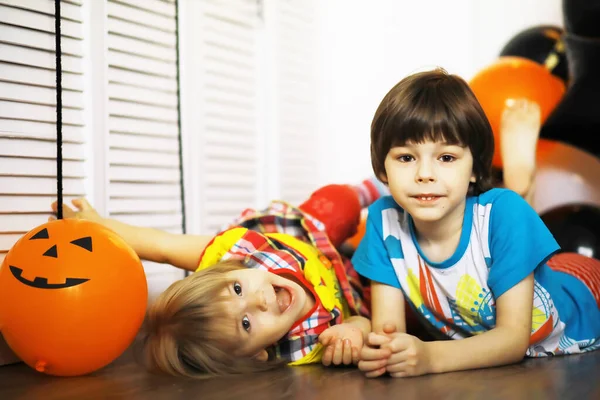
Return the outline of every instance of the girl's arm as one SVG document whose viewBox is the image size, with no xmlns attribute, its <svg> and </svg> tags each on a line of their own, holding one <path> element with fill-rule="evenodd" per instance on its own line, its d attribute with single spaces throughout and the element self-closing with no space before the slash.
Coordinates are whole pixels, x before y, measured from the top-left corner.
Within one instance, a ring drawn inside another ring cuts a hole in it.
<svg viewBox="0 0 600 400">
<path fill-rule="evenodd" d="M 151 228 L 140 227 L 129 225 L 113 219 L 102 218 L 100 223 L 119 234 L 134 250 L 141 259 L 161 263 L 169 264 L 179 268 L 193 272 L 197 270 L 200 257 L 205 248 L 213 237 L 211 236 L 184 234 L 174 234 Z"/>
<path fill-rule="evenodd" d="M 128 243 L 141 259 L 161 263 L 166 263 L 185 270 L 193 271 L 197 269 L 200 256 L 212 238 L 212 236 L 180 234 L 173 234 L 155 229 L 135 226 L 112 219 L 104 218 L 83 198 L 71 201 L 76 210 L 71 209 L 68 205 L 63 204 L 63 217 L 89 220 L 100 224 L 114 231 Z M 52 206 L 53 212 L 57 211 L 56 201 Z"/>
<path fill-rule="evenodd" d="M 534 282 L 533 273 L 515 286 L 504 293 L 496 301 L 496 327 L 488 332 L 461 340 L 424 342 L 427 349 L 431 372 L 437 373 L 488 367 L 510 364 L 522 360 L 529 345 L 532 321 L 533 288 Z"/>
<path fill-rule="evenodd" d="M 384 326 L 389 325 L 395 327 L 392 329 L 386 329 L 386 332 L 406 332 L 405 307 L 405 302 L 403 294 L 401 290 L 388 285 L 373 281 L 371 282 L 371 301 L 372 305 L 371 330 L 374 332 L 384 332 Z"/>
</svg>

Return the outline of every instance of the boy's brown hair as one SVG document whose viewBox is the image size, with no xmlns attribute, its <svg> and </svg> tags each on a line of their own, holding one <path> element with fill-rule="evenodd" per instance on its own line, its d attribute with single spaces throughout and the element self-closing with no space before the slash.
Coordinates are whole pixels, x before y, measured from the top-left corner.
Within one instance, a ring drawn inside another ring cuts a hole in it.
<svg viewBox="0 0 600 400">
<path fill-rule="evenodd" d="M 213 375 L 219 376 L 264 371 L 282 366 L 285 362 L 278 360 L 261 361 L 251 358 L 235 356 L 236 343 L 228 333 L 223 320 L 227 304 L 227 297 L 222 295 L 224 289 L 233 282 L 226 277 L 225 273 L 246 267 L 239 261 L 229 260 L 195 273 L 174 283 L 157 298 L 148 310 L 142 337 L 142 344 L 144 361 L 150 370 L 161 372 L 176 376 L 184 376 L 194 378 L 201 378 Z"/>
<path fill-rule="evenodd" d="M 449 74 L 440 68 L 430 71 L 416 73 L 403 79 L 386 94 L 376 111 L 371 127 L 371 158 L 373 170 L 378 178 L 386 177 L 384 162 L 391 147 L 404 145 L 408 142 L 420 143 L 426 140 L 441 141 L 468 147 L 473 155 L 473 171 L 477 180 L 469 186 L 469 195 L 478 195 L 492 187 L 492 172 L 491 168 L 494 151 L 494 139 L 491 126 L 480 104 L 467 83 L 458 76 Z"/>
</svg>

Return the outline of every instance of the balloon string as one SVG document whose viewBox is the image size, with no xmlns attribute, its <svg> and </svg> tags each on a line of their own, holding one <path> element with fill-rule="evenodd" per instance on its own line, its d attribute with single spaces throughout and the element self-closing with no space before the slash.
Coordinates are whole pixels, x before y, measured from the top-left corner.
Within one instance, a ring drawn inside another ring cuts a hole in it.
<svg viewBox="0 0 600 400">
<path fill-rule="evenodd" d="M 180 43 L 179 36 L 180 38 L 179 23 L 179 1 L 175 0 L 175 20 L 176 24 L 175 27 L 176 31 L 175 34 L 176 62 L 177 95 L 178 134 L 178 143 L 180 178 L 180 192 L 182 212 L 182 233 L 186 234 L 186 216 L 185 193 L 184 179 L 183 156 L 182 131 L 181 116 L 180 66 L 180 52 L 179 47 Z"/>
<path fill-rule="evenodd" d="M 63 182 L 62 159 L 62 88 L 61 37 L 61 0 L 55 0 L 55 46 L 56 68 L 56 102 L 57 124 L 56 122 L 57 138 L 56 142 L 57 148 L 57 154 L 56 158 L 57 162 L 57 219 L 63 219 Z"/>
</svg>

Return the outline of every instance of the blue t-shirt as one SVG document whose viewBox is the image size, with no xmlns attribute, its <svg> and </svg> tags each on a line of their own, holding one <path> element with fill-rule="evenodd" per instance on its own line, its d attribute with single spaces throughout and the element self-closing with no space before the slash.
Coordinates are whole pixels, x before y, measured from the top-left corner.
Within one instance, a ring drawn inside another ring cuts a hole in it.
<svg viewBox="0 0 600 400">
<path fill-rule="evenodd" d="M 554 238 L 537 214 L 522 197 L 510 190 L 495 188 L 475 197 L 467 198 L 460 242 L 454 254 L 442 263 L 431 262 L 423 253 L 416 239 L 412 219 L 390 196 L 382 197 L 369 207 L 365 234 L 352 259 L 356 271 L 369 279 L 401 289 L 408 304 L 437 329 L 451 338 L 462 338 L 487 331 L 495 327 L 496 315 L 495 300 L 533 272 L 535 278 L 531 340 L 526 355 L 537 356 L 567 354 L 593 350 L 600 347 L 600 310 L 590 290 L 583 282 L 569 274 L 552 270 L 545 262 L 560 249 Z"/>
</svg>

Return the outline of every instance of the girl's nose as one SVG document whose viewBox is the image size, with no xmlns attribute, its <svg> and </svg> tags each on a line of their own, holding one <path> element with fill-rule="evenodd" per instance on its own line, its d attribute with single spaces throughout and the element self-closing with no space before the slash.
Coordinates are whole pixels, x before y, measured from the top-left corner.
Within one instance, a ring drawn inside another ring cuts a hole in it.
<svg viewBox="0 0 600 400">
<path fill-rule="evenodd" d="M 265 296 L 263 290 L 260 290 L 255 293 L 254 304 L 256 308 L 264 312 L 268 310 L 268 308 Z"/>
</svg>

